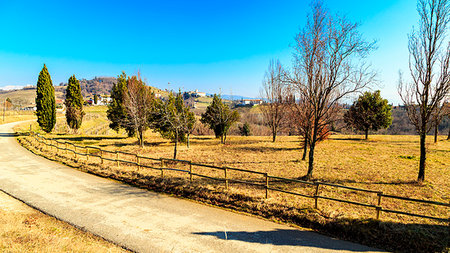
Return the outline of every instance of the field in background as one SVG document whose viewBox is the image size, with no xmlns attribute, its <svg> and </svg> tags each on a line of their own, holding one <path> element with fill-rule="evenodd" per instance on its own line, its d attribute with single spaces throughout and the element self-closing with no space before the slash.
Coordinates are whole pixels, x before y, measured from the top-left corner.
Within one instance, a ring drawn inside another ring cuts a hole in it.
<svg viewBox="0 0 450 253">
<path fill-rule="evenodd" d="M 418 136 L 400 136 L 378 135 L 370 136 L 368 141 L 363 140 L 362 136 L 348 135 L 332 135 L 329 139 L 319 144 L 316 150 L 314 177 L 321 181 L 374 190 L 393 195 L 437 201 L 447 203 L 450 199 L 450 173 L 449 169 L 450 141 L 445 140 L 446 136 L 441 136 L 437 144 L 432 143 L 432 138 L 428 138 L 428 150 L 426 182 L 420 185 L 415 182 L 417 175 L 419 151 L 418 144 Z M 220 145 L 218 140 L 210 136 L 193 136 L 191 140 L 191 147 L 180 146 L 178 158 L 199 163 L 260 171 L 275 176 L 290 178 L 298 178 L 304 175 L 307 169 L 307 162 L 300 160 L 299 136 L 279 136 L 277 143 L 272 143 L 269 137 L 253 136 L 249 137 L 229 136 L 227 145 Z M 113 151 L 118 150 L 156 158 L 162 157 L 173 158 L 173 144 L 151 131 L 147 131 L 145 147 L 142 149 L 136 145 L 136 138 L 126 138 L 123 132 L 118 134 L 108 128 L 108 122 L 106 118 L 105 107 L 86 107 L 86 114 L 82 127 L 77 134 L 71 134 L 66 125 L 64 118 L 58 119 L 56 130 L 49 136 L 81 145 L 90 145 Z M 320 200 L 320 208 L 324 214 L 333 217 L 367 218 L 375 216 L 373 210 L 341 203 Z M 447 209 L 395 201 L 387 203 L 391 209 L 403 209 L 431 216 L 448 217 Z M 311 200 L 273 192 L 270 200 L 291 206 L 312 206 Z M 351 191 L 341 191 L 329 189 L 322 189 L 323 193 L 376 205 L 376 197 L 360 196 Z M 401 222 L 426 223 L 431 221 L 394 214 L 383 214 L 383 219 Z M 253 196 L 263 196 L 263 189 L 231 184 L 231 190 Z M 279 184 L 280 188 L 307 194 L 311 194 L 312 189 L 296 184 Z M 242 174 L 229 174 L 231 178 L 257 181 L 261 178 L 252 178 Z M 212 176 L 222 176 L 222 172 L 198 171 L 208 173 Z M 222 187 L 222 183 L 204 181 L 214 187 Z M 113 170 L 119 169 L 112 162 L 106 165 Z M 121 166 L 119 170 L 136 170 L 132 167 Z M 140 172 L 158 176 L 159 172 L 154 171 Z M 174 172 L 173 177 L 183 177 Z"/>
</svg>

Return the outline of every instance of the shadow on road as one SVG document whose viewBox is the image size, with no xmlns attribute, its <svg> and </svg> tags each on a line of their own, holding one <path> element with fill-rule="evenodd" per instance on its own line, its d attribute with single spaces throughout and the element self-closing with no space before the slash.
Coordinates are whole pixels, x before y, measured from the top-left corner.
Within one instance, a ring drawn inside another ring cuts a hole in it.
<svg viewBox="0 0 450 253">
<path fill-rule="evenodd" d="M 364 252 L 370 250 L 363 245 L 352 244 L 323 236 L 313 232 L 290 229 L 276 229 L 278 230 L 266 231 L 247 232 L 245 231 L 227 231 L 205 232 L 197 232 L 192 234 L 201 235 L 213 236 L 219 239 L 226 240 L 231 240 L 264 244 L 270 244 L 280 246 L 299 246 L 335 250 L 344 250 L 356 252 Z"/>
<path fill-rule="evenodd" d="M 0 137 L 14 137 L 18 135 L 15 133 L 0 133 Z"/>
</svg>

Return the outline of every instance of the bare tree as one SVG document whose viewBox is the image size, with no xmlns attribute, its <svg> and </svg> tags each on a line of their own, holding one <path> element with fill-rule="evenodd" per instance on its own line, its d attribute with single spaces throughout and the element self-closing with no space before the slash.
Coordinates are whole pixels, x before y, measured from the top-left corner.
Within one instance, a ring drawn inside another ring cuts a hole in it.
<svg viewBox="0 0 450 253">
<path fill-rule="evenodd" d="M 265 74 L 265 77 L 263 82 L 263 86 L 261 90 L 261 97 L 266 103 L 260 106 L 265 121 L 271 130 L 273 139 L 271 140 L 274 142 L 276 141 L 276 137 L 278 132 L 283 125 L 288 112 L 286 106 L 285 100 L 286 96 L 286 88 L 282 78 L 283 71 L 282 66 L 278 60 L 276 61 L 272 60 L 269 65 L 269 67 Z"/>
<path fill-rule="evenodd" d="M 446 42 L 446 37 L 448 30 L 449 16 L 449 2 L 446 0 L 419 0 L 417 7 L 420 16 L 419 29 L 412 32 L 409 36 L 409 43 L 408 47 L 410 55 L 409 62 L 409 67 L 412 79 L 410 83 L 405 83 L 400 75 L 398 89 L 401 98 L 406 108 L 409 119 L 414 126 L 420 137 L 420 155 L 418 181 L 421 182 L 425 180 L 426 154 L 426 135 L 430 131 L 433 124 L 433 114 L 442 104 L 450 89 L 449 60 L 450 62 L 450 42 Z"/>
<path fill-rule="evenodd" d="M 140 146 L 143 147 L 144 145 L 144 138 L 143 134 L 150 126 L 149 120 L 151 116 L 154 105 L 154 95 L 152 92 L 150 87 L 145 85 L 145 84 L 141 79 L 139 73 L 138 76 L 133 76 L 128 78 L 127 83 L 127 91 L 124 97 L 124 104 L 127 112 L 127 116 L 125 124 L 126 126 L 134 129 Z"/>
<path fill-rule="evenodd" d="M 312 5 L 312 14 L 308 16 L 307 24 L 296 37 L 295 51 L 295 65 L 293 73 L 289 76 L 289 80 L 296 91 L 306 104 L 305 110 L 311 110 L 306 114 L 310 116 L 311 123 L 309 145 L 308 173 L 303 178 L 307 180 L 311 179 L 314 167 L 314 153 L 317 142 L 321 140 L 321 136 L 328 133 L 330 124 L 335 120 L 339 108 L 338 103 L 343 97 L 367 87 L 375 79 L 375 73 L 370 71 L 364 60 L 369 53 L 375 49 L 374 44 L 364 41 L 358 30 L 359 24 L 351 22 L 342 17 L 329 15 L 321 1 L 314 1 Z"/>
</svg>

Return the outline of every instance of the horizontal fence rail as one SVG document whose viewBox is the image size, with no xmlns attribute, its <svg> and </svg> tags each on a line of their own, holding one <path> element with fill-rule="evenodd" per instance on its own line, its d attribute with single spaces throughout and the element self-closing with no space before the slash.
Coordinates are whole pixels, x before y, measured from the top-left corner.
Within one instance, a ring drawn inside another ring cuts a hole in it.
<svg viewBox="0 0 450 253">
<path fill-rule="evenodd" d="M 318 207 L 318 199 L 340 202 L 375 209 L 376 213 L 376 219 L 379 219 L 381 212 L 392 213 L 446 222 L 450 222 L 450 218 L 446 218 L 436 217 L 418 214 L 397 210 L 391 210 L 382 207 L 382 198 L 394 199 L 416 203 L 450 207 L 450 203 L 446 203 L 435 201 L 424 200 L 385 194 L 381 191 L 377 191 L 323 182 L 310 182 L 301 180 L 268 175 L 267 173 L 239 168 L 225 167 L 198 163 L 186 160 L 163 158 L 155 158 L 122 151 L 112 151 L 93 146 L 81 146 L 68 142 L 46 137 L 34 132 L 29 133 L 38 143 L 64 151 L 73 153 L 75 159 L 79 156 L 84 156 L 87 160 L 90 157 L 100 158 L 102 165 L 104 160 L 115 162 L 120 167 L 120 163 L 134 165 L 138 168 L 146 168 L 161 171 L 161 176 L 164 177 L 164 171 L 175 171 L 189 174 L 189 179 L 191 183 L 194 176 L 225 182 L 226 189 L 228 189 L 230 182 L 260 187 L 265 189 L 265 197 L 268 198 L 269 190 L 306 198 L 314 199 L 316 210 Z M 330 187 L 343 189 L 377 195 L 377 205 L 319 195 L 321 187 Z M 311 187 L 316 192 L 312 195 L 309 195 L 277 188 L 270 186 L 270 182 L 284 182 L 297 183 Z M 254 181 L 234 179 L 228 176 L 228 171 L 234 171 L 262 176 L 259 182 L 256 178 Z M 220 170 L 224 172 L 224 177 L 216 177 L 193 172 L 193 166 L 204 168 Z M 181 164 L 188 165 L 190 169 L 169 168 L 169 164 Z M 158 162 L 160 167 L 152 166 L 140 163 L 143 160 L 148 160 Z M 119 154 L 132 156 L 137 160 L 131 161 L 119 158 Z M 116 158 L 109 158 L 104 156 L 104 154 L 113 154 Z M 96 150 L 99 155 L 91 153 L 90 150 Z M 57 144 L 64 145 L 62 148 Z M 74 149 L 69 149 L 70 145 Z M 43 147 L 38 147 L 41 151 Z"/>
</svg>

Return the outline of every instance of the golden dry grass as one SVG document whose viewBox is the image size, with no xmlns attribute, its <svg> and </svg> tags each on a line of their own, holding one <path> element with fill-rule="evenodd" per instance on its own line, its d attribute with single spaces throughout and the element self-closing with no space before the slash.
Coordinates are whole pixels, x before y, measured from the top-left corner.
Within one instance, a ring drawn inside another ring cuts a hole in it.
<svg viewBox="0 0 450 253">
<path fill-rule="evenodd" d="M 0 252 L 127 252 L 127 251 L 98 237 L 75 228 L 68 224 L 46 215 L 30 207 L 0 191 Z"/>
<path fill-rule="evenodd" d="M 4 112 L 2 111 L 0 111 L 0 124 L 4 124 L 14 122 L 27 120 L 31 120 L 36 119 L 36 117 L 33 111 L 22 111 L 9 110 L 5 111 L 5 117 L 3 117 Z"/>
</svg>

